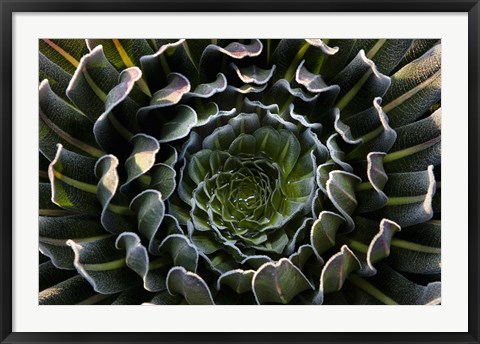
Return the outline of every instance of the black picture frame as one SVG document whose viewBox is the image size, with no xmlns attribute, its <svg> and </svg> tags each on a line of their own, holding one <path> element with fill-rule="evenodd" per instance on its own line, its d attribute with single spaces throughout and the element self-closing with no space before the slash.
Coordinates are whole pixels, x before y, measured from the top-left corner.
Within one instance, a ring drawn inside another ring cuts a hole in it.
<svg viewBox="0 0 480 344">
<path fill-rule="evenodd" d="M 316 0 L 255 0 L 236 0 L 225 2 L 217 0 L 142 0 L 135 2 L 127 0 L 94 0 L 72 1 L 50 0 L 0 0 L 1 24 L 0 56 L 1 60 L 0 79 L 0 100 L 1 106 L 0 121 L 1 139 L 0 162 L 0 253 L 1 257 L 0 274 L 0 343 L 189 343 L 203 342 L 242 343 L 356 343 L 360 342 L 431 343 L 480 343 L 479 328 L 479 285 L 480 275 L 479 252 L 479 181 L 479 136 L 480 132 L 479 119 L 479 30 L 480 5 L 478 0 L 392 0 L 371 0 L 363 1 L 341 0 L 332 1 Z M 112 12 L 119 12 L 270 12 L 274 7 L 277 12 L 468 12 L 468 156 L 469 160 L 468 179 L 469 240 L 468 247 L 468 297 L 469 301 L 468 320 L 468 333 L 383 333 L 379 332 L 359 333 L 253 333 L 243 332 L 231 333 L 96 333 L 91 332 L 75 333 L 50 333 L 12 332 L 12 198 L 12 116 L 12 17 L 15 12 Z"/>
</svg>

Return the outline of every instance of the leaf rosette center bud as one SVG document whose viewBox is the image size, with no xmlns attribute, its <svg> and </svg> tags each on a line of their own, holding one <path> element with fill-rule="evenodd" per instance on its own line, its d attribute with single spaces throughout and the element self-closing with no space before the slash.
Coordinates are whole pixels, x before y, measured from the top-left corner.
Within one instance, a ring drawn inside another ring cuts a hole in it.
<svg viewBox="0 0 480 344">
<path fill-rule="evenodd" d="M 285 230 L 285 225 L 295 217 L 303 215 L 305 209 L 311 208 L 312 197 L 315 186 L 314 178 L 316 167 L 315 158 L 312 152 L 315 148 L 312 131 L 301 133 L 285 129 L 273 122 L 269 125 L 261 125 L 265 117 L 256 113 L 241 114 L 206 136 L 201 147 L 195 148 L 195 144 L 186 145 L 186 170 L 180 187 L 183 200 L 191 205 L 191 230 L 193 237 L 197 232 L 210 233 L 210 240 L 224 243 L 229 242 L 241 249 L 255 248 L 263 251 L 281 253 L 290 239 Z"/>
</svg>

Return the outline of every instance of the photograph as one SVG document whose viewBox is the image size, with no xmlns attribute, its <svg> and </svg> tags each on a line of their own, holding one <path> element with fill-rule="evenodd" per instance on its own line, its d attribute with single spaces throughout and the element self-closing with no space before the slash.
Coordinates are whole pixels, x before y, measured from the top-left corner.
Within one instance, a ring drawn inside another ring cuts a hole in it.
<svg viewBox="0 0 480 344">
<path fill-rule="evenodd" d="M 38 38 L 38 120 L 38 151 L 39 163 L 38 251 L 29 252 L 39 258 L 38 305 L 221 305 L 351 306 L 426 305 L 442 307 L 441 189 L 442 131 L 442 38 L 416 38 L 187 38 Z"/>
</svg>

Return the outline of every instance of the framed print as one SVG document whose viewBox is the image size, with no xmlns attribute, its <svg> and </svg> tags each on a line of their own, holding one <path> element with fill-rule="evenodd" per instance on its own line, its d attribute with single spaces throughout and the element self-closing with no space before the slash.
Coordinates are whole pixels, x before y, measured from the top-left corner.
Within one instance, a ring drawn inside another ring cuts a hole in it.
<svg viewBox="0 0 480 344">
<path fill-rule="evenodd" d="M 84 1 L 80 2 L 2 1 L 1 74 L 2 123 L 1 176 L 1 343 L 74 342 L 133 343 L 204 342 L 417 342 L 478 343 L 479 304 L 478 209 L 478 54 L 479 2 L 427 1 L 417 3 L 325 1 L 301 2 L 168 2 Z"/>
</svg>

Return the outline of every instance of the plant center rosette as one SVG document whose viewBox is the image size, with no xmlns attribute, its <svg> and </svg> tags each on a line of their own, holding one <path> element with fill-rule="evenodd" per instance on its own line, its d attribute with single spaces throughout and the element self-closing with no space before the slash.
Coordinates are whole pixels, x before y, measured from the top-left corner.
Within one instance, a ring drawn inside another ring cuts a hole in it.
<svg viewBox="0 0 480 344">
<path fill-rule="evenodd" d="M 315 189 L 316 155 L 325 159 L 326 154 L 315 133 L 308 129 L 291 131 L 283 128 L 282 123 L 268 110 L 262 109 L 261 114 L 243 112 L 204 138 L 195 136 L 198 146 L 193 143 L 186 146 L 185 168 L 179 190 L 179 195 L 191 208 L 190 233 L 193 241 L 201 248 L 202 243 L 212 242 L 211 247 L 233 246 L 237 248 L 239 253 L 257 251 L 267 254 L 281 254 L 294 234 L 289 225 L 298 218 L 302 218 L 312 210 L 312 202 Z M 208 253 L 212 253 L 210 248 L 206 248 Z"/>
</svg>

